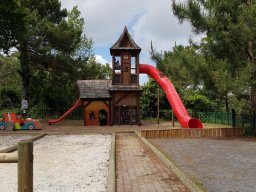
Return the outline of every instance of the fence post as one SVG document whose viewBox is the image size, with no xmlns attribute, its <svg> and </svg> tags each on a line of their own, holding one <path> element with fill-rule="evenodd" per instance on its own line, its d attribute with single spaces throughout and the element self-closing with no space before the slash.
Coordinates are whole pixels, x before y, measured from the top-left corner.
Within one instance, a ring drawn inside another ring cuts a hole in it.
<svg viewBox="0 0 256 192">
<path fill-rule="evenodd" d="M 24 141 L 18 143 L 18 192 L 33 192 L 33 142 L 31 141 Z"/>
<path fill-rule="evenodd" d="M 240 115 L 241 117 L 241 125 L 244 129 L 244 115 L 242 110 Z"/>
<path fill-rule="evenodd" d="M 252 130 L 255 130 L 255 124 L 256 124 L 255 120 L 256 114 L 254 110 L 252 113 Z"/>
<path fill-rule="evenodd" d="M 174 118 L 174 113 L 172 108 L 172 127 L 175 127 Z"/>
<path fill-rule="evenodd" d="M 232 107 L 232 127 L 235 128 L 236 126 L 236 116 L 235 111 Z"/>
</svg>

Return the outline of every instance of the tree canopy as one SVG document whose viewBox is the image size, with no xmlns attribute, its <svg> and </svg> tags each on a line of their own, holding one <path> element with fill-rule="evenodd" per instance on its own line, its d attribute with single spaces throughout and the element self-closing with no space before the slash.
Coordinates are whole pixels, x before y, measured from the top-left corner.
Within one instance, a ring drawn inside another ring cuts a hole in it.
<svg viewBox="0 0 256 192">
<path fill-rule="evenodd" d="M 31 71 L 35 68 L 44 68 L 64 73 L 67 69 L 69 72 L 72 68 L 72 62 L 71 54 L 77 49 L 82 38 L 83 27 L 84 23 L 83 18 L 80 17 L 80 13 L 75 6 L 72 11 L 69 12 L 65 9 L 61 9 L 61 3 L 57 0 L 49 0 L 45 1 L 33 0 L 21 0 L 17 1 L 12 1 L 5 6 L 5 3 L 1 3 L 1 8 L 7 7 L 6 11 L 2 10 L 1 14 L 4 14 L 10 12 L 12 17 L 5 22 L 1 22 L 0 28 L 4 28 L 6 30 L 2 30 L 0 35 L 5 41 L 1 42 L 1 48 L 7 53 L 12 47 L 18 50 L 20 54 L 19 58 L 21 67 L 20 68 L 24 93 L 24 98 L 29 99 L 31 78 Z M 14 22 L 14 26 L 18 25 L 16 22 L 19 22 L 19 30 L 15 33 L 12 25 Z M 9 17 L 5 15 L 4 19 Z M 7 21 L 9 25 L 5 25 Z"/>
<path fill-rule="evenodd" d="M 226 87 L 227 96 L 230 95 L 234 95 L 238 98 L 245 97 L 243 98 L 250 97 L 251 102 L 248 109 L 255 111 L 256 109 L 256 98 L 255 100 L 256 92 L 256 65 L 255 61 L 256 29 L 255 21 L 256 13 L 256 1 L 245 1 L 241 0 L 235 1 L 228 0 L 224 1 L 207 0 L 203 1 L 192 0 L 188 0 L 183 3 L 177 3 L 173 0 L 172 9 L 173 7 L 173 13 L 177 16 L 181 23 L 186 20 L 190 22 L 195 33 L 204 33 L 206 36 L 199 45 L 199 50 L 197 53 L 202 53 L 209 64 L 209 60 L 213 60 L 220 64 L 219 69 L 215 74 L 223 75 L 226 79 L 224 84 L 222 80 L 219 85 L 223 88 Z"/>
<path fill-rule="evenodd" d="M 55 108 L 57 112 L 62 112 L 73 103 L 78 96 L 78 88 L 75 82 L 79 79 L 104 79 L 110 77 L 111 70 L 108 64 L 104 65 L 97 63 L 93 53 L 93 40 L 89 38 L 83 33 L 84 27 L 84 20 L 81 16 L 77 6 L 70 11 L 61 8 L 61 4 L 59 0 L 48 0 L 44 1 L 34 0 L 13 0 L 9 1 L 0 1 L 0 52 L 6 54 L 0 54 L 0 82 L 1 80 L 0 91 L 1 101 L 0 108 L 17 108 L 21 99 L 29 99 L 30 106 L 48 108 Z"/>
</svg>

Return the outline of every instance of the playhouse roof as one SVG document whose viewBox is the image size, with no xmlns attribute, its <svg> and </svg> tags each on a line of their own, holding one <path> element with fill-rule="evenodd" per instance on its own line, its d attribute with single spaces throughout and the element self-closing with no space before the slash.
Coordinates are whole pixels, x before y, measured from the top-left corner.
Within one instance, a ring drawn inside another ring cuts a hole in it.
<svg viewBox="0 0 256 192">
<path fill-rule="evenodd" d="M 111 80 L 79 80 L 77 81 L 80 93 L 80 98 L 87 99 L 104 98 L 111 98 L 111 96 L 109 93 L 109 87 L 111 87 Z"/>
<path fill-rule="evenodd" d="M 127 27 L 125 26 L 122 33 L 117 41 L 110 49 L 110 52 L 112 56 L 112 51 L 115 50 L 134 50 L 141 51 L 141 49 L 135 42 L 129 33 Z"/>
</svg>

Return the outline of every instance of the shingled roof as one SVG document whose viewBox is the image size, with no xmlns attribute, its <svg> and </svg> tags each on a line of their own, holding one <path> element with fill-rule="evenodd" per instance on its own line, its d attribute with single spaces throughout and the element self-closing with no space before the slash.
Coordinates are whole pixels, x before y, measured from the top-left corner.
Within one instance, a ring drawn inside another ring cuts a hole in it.
<svg viewBox="0 0 256 192">
<path fill-rule="evenodd" d="M 127 49 L 132 50 L 136 50 L 141 51 L 141 49 L 135 42 L 129 33 L 127 27 L 125 26 L 123 31 L 116 43 L 110 48 L 110 52 L 112 56 L 112 51 L 115 50 L 123 50 Z M 125 39 L 126 37 L 127 39 L 130 43 L 129 47 L 125 46 L 123 46 L 123 42 Z"/>
<path fill-rule="evenodd" d="M 111 80 L 79 80 L 77 81 L 80 93 L 80 98 L 87 99 L 104 98 L 111 98 L 111 96 L 109 93 L 109 87 L 111 87 Z"/>
</svg>

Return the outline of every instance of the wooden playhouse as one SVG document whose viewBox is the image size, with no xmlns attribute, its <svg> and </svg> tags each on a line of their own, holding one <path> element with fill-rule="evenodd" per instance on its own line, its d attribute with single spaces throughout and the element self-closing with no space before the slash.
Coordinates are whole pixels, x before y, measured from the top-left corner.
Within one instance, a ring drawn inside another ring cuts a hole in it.
<svg viewBox="0 0 256 192">
<path fill-rule="evenodd" d="M 125 28 L 117 41 L 110 49 L 110 53 L 112 57 L 112 80 L 79 80 L 78 85 L 80 93 L 80 99 L 82 100 L 82 104 L 84 115 L 84 126 L 99 125 L 140 125 L 140 93 L 141 91 L 139 83 L 139 56 L 141 49 L 133 40 L 126 27 Z"/>
</svg>

